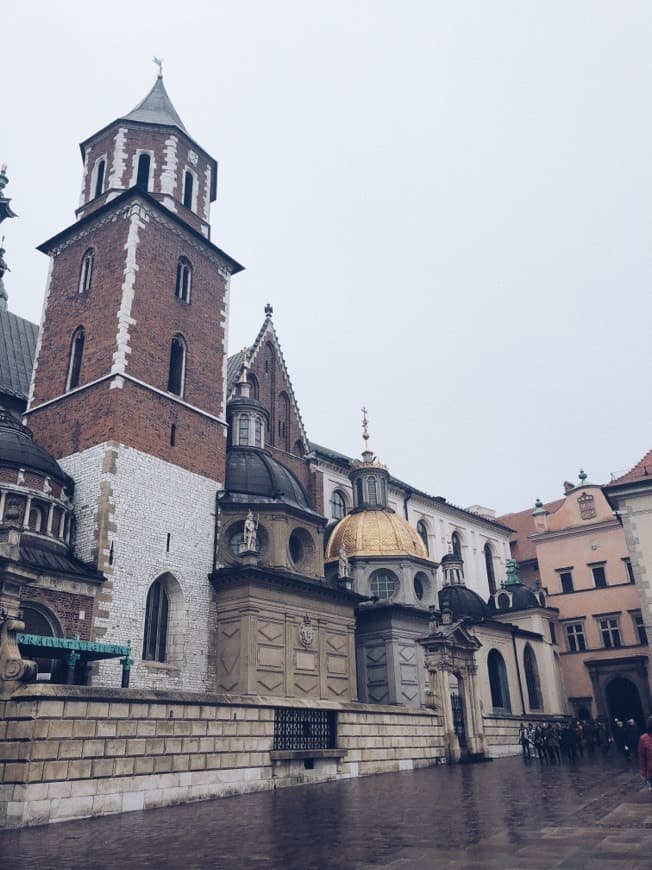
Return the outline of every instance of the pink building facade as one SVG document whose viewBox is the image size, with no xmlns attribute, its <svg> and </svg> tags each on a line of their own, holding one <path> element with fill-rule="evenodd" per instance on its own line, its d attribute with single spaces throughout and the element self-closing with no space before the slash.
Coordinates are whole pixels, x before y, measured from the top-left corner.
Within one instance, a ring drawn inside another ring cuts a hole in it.
<svg viewBox="0 0 652 870">
<path fill-rule="evenodd" d="M 579 718 L 635 718 L 641 727 L 652 710 L 650 691 L 650 650 L 638 591 L 623 529 L 600 486 L 588 482 L 582 473 L 577 487 L 566 484 L 564 498 L 546 505 L 538 501 L 534 510 L 503 516 L 500 521 L 515 529 L 512 544 L 513 555 L 526 568 L 522 575 L 531 586 L 540 585 L 546 593 L 548 605 L 559 612 L 554 626 L 569 714 Z"/>
</svg>

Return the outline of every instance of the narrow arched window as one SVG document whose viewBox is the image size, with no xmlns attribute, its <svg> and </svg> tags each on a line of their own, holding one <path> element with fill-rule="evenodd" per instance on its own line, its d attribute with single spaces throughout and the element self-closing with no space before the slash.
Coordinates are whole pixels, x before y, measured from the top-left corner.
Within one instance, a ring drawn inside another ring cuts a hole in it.
<svg viewBox="0 0 652 870">
<path fill-rule="evenodd" d="M 149 189 L 150 166 L 151 160 L 150 155 L 146 153 L 140 153 L 138 160 L 138 164 L 136 186 L 145 190 Z"/>
<path fill-rule="evenodd" d="M 166 661 L 166 652 L 169 610 L 169 601 L 167 593 L 160 580 L 156 580 L 151 586 L 148 592 L 146 603 L 145 625 L 142 656 L 144 660 L 157 661 L 162 662 Z"/>
<path fill-rule="evenodd" d="M 290 401 L 288 395 L 283 391 L 279 397 L 279 434 L 282 446 L 289 452 L 290 420 Z"/>
<path fill-rule="evenodd" d="M 334 490 L 331 496 L 330 502 L 331 508 L 331 517 L 336 520 L 342 519 L 346 513 L 346 501 L 343 493 L 339 490 Z"/>
<path fill-rule="evenodd" d="M 492 550 L 490 545 L 488 542 L 484 547 L 484 554 L 489 591 L 493 595 L 496 591 L 496 584 Z"/>
<path fill-rule="evenodd" d="M 85 335 L 83 327 L 79 327 L 74 334 L 72 339 L 69 364 L 66 390 L 72 390 L 80 385 L 81 372 L 85 339 Z"/>
<path fill-rule="evenodd" d="M 248 382 L 250 387 L 250 397 L 258 401 L 259 395 L 259 386 L 258 381 L 254 374 L 249 371 L 247 377 Z"/>
<path fill-rule="evenodd" d="M 428 536 L 428 530 L 426 524 L 423 520 L 418 520 L 416 528 L 418 533 L 423 543 L 427 553 L 429 553 Z"/>
<path fill-rule="evenodd" d="M 458 558 L 462 558 L 462 549 L 460 536 L 457 532 L 453 532 L 451 536 L 451 545 L 453 552 Z"/>
<path fill-rule="evenodd" d="M 363 488 L 362 481 L 360 478 L 356 480 L 356 500 L 357 502 L 356 507 L 362 507 L 364 502 L 363 493 Z"/>
<path fill-rule="evenodd" d="M 241 446 L 249 446 L 249 436 L 250 422 L 249 415 L 244 413 L 239 415 L 238 420 L 238 444 Z"/>
<path fill-rule="evenodd" d="M 88 292 L 91 288 L 94 262 L 94 250 L 90 247 L 83 255 L 81 264 L 79 285 L 78 292 L 81 294 Z"/>
<path fill-rule="evenodd" d="M 261 417 L 257 415 L 255 418 L 255 446 L 259 448 L 263 448 L 263 422 Z"/>
<path fill-rule="evenodd" d="M 535 655 L 532 648 L 529 643 L 525 645 L 524 656 L 524 667 L 530 710 L 538 710 L 542 708 L 540 684 L 538 669 Z"/>
<path fill-rule="evenodd" d="M 487 661 L 491 694 L 492 706 L 495 709 L 511 712 L 511 705 L 505 663 L 503 657 L 496 649 L 492 649 L 489 653 Z"/>
<path fill-rule="evenodd" d="M 188 259 L 182 256 L 178 260 L 176 280 L 175 293 L 176 297 L 189 305 L 190 299 L 192 272 L 192 267 Z"/>
<path fill-rule="evenodd" d="M 186 348 L 184 340 L 180 335 L 176 335 L 172 340 L 170 354 L 170 359 L 168 383 L 168 391 L 179 396 L 183 396 L 186 362 Z"/>
<path fill-rule="evenodd" d="M 367 479 L 368 504 L 372 506 L 378 504 L 377 487 L 377 482 L 375 476 L 369 476 Z"/>
<path fill-rule="evenodd" d="M 96 167 L 95 188 L 94 193 L 94 197 L 98 197 L 103 193 L 104 187 L 105 168 L 106 164 L 104 159 L 100 159 Z"/>
<path fill-rule="evenodd" d="M 192 209 L 193 199 L 194 178 L 190 171 L 186 170 L 184 176 L 183 204 L 187 209 Z"/>
<path fill-rule="evenodd" d="M 29 514 L 28 523 L 28 528 L 33 531 L 38 532 L 44 532 L 44 511 L 39 506 L 32 506 Z"/>
</svg>

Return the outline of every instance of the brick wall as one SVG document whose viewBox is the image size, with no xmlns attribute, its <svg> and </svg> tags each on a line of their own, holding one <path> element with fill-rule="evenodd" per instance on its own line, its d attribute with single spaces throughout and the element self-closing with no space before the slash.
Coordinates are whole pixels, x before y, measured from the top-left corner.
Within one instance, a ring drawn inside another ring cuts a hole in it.
<svg viewBox="0 0 652 870">
<path fill-rule="evenodd" d="M 288 785 L 433 765 L 445 755 L 439 719 L 431 712 L 354 704 L 279 702 L 283 705 L 338 710 L 338 747 L 345 753 L 340 759 L 315 759 L 313 770 L 306 769 L 302 759 L 271 762 L 275 703 L 252 697 L 216 696 L 122 690 L 95 690 L 81 687 L 39 686 L 20 689 L 10 701 L 0 702 L 0 824 L 14 827 L 142 809 Z"/>
</svg>

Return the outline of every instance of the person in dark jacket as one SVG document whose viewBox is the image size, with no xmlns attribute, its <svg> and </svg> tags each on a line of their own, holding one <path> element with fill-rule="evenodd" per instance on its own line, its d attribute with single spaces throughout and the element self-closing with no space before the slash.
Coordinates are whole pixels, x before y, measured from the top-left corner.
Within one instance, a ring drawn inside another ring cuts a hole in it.
<svg viewBox="0 0 652 870">
<path fill-rule="evenodd" d="M 646 732 L 641 735 L 638 745 L 639 771 L 641 776 L 647 783 L 648 789 L 652 790 L 652 716 L 647 719 L 647 727 Z"/>
<path fill-rule="evenodd" d="M 636 755 L 640 734 L 639 728 L 634 721 L 636 720 L 629 718 L 623 728 L 624 734 L 625 754 L 628 761 Z"/>
</svg>

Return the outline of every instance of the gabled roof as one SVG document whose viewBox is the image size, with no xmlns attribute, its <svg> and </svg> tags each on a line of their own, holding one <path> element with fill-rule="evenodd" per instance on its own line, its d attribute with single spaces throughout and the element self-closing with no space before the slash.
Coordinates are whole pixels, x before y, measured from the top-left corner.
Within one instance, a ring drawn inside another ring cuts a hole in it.
<svg viewBox="0 0 652 870">
<path fill-rule="evenodd" d="M 158 76 L 151 90 L 145 97 L 131 112 L 124 116 L 123 120 L 168 126 L 176 126 L 186 133 L 186 129 L 171 101 L 164 86 L 162 76 Z"/>
<path fill-rule="evenodd" d="M 635 466 L 627 472 L 619 477 L 609 482 L 604 488 L 607 490 L 625 484 L 641 482 L 641 481 L 652 482 L 652 450 L 649 450 Z"/>
<path fill-rule="evenodd" d="M 297 418 L 302 439 L 308 450 L 311 444 L 308 439 L 285 360 L 271 317 L 271 306 L 269 306 L 270 311 L 267 315 L 255 340 L 249 349 L 249 357 L 252 364 L 266 341 L 270 342 L 278 356 L 292 406 Z M 235 388 L 242 365 L 242 350 L 227 359 L 227 396 L 232 399 L 235 394 Z"/>
<path fill-rule="evenodd" d="M 21 399 L 26 400 L 28 395 L 34 359 L 38 329 L 37 325 L 6 310 L 0 310 L 0 393 Z"/>
<path fill-rule="evenodd" d="M 535 533 L 534 520 L 532 514 L 535 507 L 531 507 L 525 510 L 504 515 L 498 518 L 499 522 L 513 529 L 514 533 L 510 538 L 512 556 L 519 564 L 536 559 L 536 543 L 528 537 Z M 553 515 L 564 503 L 566 498 L 561 498 L 543 505 L 547 512 Z"/>
</svg>

